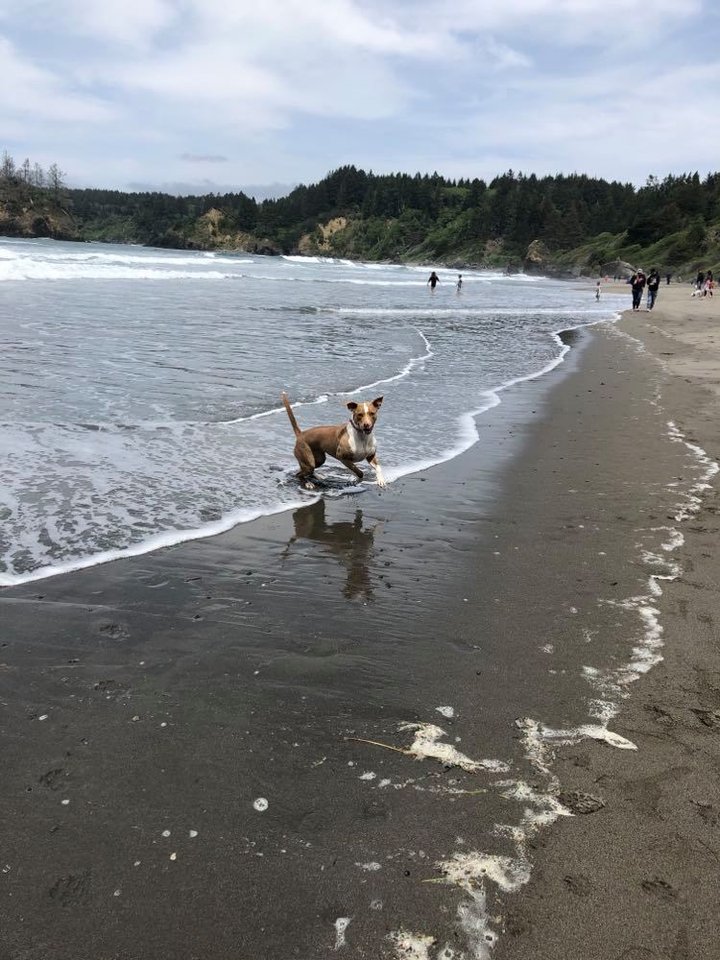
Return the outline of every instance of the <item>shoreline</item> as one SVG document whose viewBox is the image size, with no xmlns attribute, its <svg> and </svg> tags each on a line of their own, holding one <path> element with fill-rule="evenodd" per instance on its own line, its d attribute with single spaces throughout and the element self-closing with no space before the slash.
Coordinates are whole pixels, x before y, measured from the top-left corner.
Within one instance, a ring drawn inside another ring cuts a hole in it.
<svg viewBox="0 0 720 960">
<path fill-rule="evenodd" d="M 0 590 L 43 581 L 50 578 L 73 573 L 107 563 L 141 556 L 194 541 L 214 537 L 260 519 L 295 510 L 308 504 L 312 499 L 298 489 L 298 500 L 255 509 L 239 508 L 230 515 L 196 529 L 160 531 L 141 542 L 18 574 L 0 572 Z M 617 322 L 621 314 L 617 313 L 612 317 L 565 327 L 552 332 L 550 336 L 559 347 L 559 354 L 538 371 L 512 378 L 482 392 L 483 403 L 459 416 L 457 421 L 458 435 L 455 446 L 441 453 L 437 459 L 407 464 L 401 468 L 385 468 L 386 479 L 390 482 L 420 473 L 449 462 L 464 454 L 480 440 L 477 423 L 478 418 L 502 403 L 501 394 L 523 383 L 542 379 L 563 363 L 570 348 L 566 340 L 573 332 L 601 324 Z M 410 359 L 398 375 L 347 391 L 334 394 L 325 394 L 314 400 L 295 402 L 295 409 L 325 403 L 333 397 L 354 395 L 408 375 L 418 363 L 423 363 L 433 355 L 432 347 L 422 331 L 417 328 L 427 350 L 422 356 Z M 230 424 L 263 418 L 285 410 L 281 407 L 224 422 Z M 317 493 L 314 502 L 322 497 L 322 493 Z"/>
<path fill-rule="evenodd" d="M 480 442 L 453 461 L 397 482 L 399 497 L 341 498 L 255 521 L 215 538 L 0 592 L 6 630 L 2 682 L 6 775 L 0 789 L 8 821 L 3 836 L 8 894 L 2 913 L 8 949 L 38 960 L 117 955 L 142 958 L 328 957 L 344 932 L 343 956 L 484 957 L 499 935 L 495 957 L 671 957 L 636 943 L 627 916 L 655 924 L 659 908 L 679 919 L 691 893 L 653 869 L 638 845 L 638 818 L 625 825 L 626 800 L 613 786 L 674 746 L 661 735 L 681 727 L 679 719 L 640 709 L 651 736 L 627 721 L 662 665 L 616 696 L 621 712 L 611 719 L 612 732 L 640 749 L 617 750 L 582 729 L 606 716 L 612 676 L 584 673 L 585 665 L 613 672 L 629 663 L 650 626 L 628 599 L 645 595 L 660 556 L 675 506 L 699 479 L 688 451 L 668 435 L 666 406 L 686 438 L 713 453 L 713 415 L 691 430 L 697 398 L 683 383 L 693 356 L 676 359 L 684 371 L 676 384 L 654 361 L 668 334 L 651 330 L 646 348 L 610 324 L 579 330 L 561 373 L 509 389 L 498 415 L 479 422 Z M 697 588 L 683 582 L 687 572 L 660 597 L 667 664 L 673 647 L 667 616 L 686 624 Z M 632 858 L 649 874 L 618 897 L 617 877 L 594 883 L 595 874 L 611 868 L 602 845 L 610 835 L 626 880 Z M 712 707 L 698 703 L 707 724 L 689 711 L 704 753 L 715 722 Z M 712 881 L 695 909 L 710 933 Z M 687 568 L 692 536 L 683 529 L 685 544 L 664 552 Z M 696 818 L 707 831 L 716 806 L 709 799 Z M 558 816 L 557 799 L 577 806 L 575 817 Z M 578 733 L 565 748 L 546 732 Z M 669 614 L 664 610 L 680 587 L 688 595 Z M 637 815 L 657 827 L 657 814 L 643 806 Z M 700 620 L 709 649 L 713 626 Z M 664 322 L 658 308 L 646 325 Z"/>
</svg>

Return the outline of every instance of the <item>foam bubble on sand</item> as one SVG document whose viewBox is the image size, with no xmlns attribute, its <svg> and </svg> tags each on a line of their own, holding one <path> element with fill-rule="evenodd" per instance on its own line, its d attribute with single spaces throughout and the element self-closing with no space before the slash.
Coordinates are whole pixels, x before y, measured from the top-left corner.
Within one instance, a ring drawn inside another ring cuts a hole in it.
<svg viewBox="0 0 720 960">
<path fill-rule="evenodd" d="M 469 957 L 473 960 L 488 960 L 492 950 L 497 940 L 497 935 L 491 927 L 484 889 L 472 891 L 467 899 L 459 904 L 457 911 L 458 922 L 470 947 Z"/>
<path fill-rule="evenodd" d="M 388 939 L 394 944 L 396 960 L 432 960 L 430 950 L 436 942 L 434 937 L 422 934 L 415 934 L 403 929 L 388 934 Z"/>
<path fill-rule="evenodd" d="M 446 718 L 449 719 L 453 718 L 455 714 L 454 708 L 450 706 L 439 706 L 435 708 L 437 712 Z"/>
<path fill-rule="evenodd" d="M 674 442 L 681 443 L 693 454 L 697 469 L 702 471 L 698 479 L 683 496 L 683 502 L 677 505 L 675 519 L 681 521 L 688 519 L 698 512 L 702 504 L 703 495 L 713 488 L 710 482 L 720 469 L 718 463 L 706 453 L 704 449 L 694 442 L 689 441 L 673 421 L 668 421 L 667 425 L 669 438 Z"/>
<path fill-rule="evenodd" d="M 508 765 L 501 761 L 490 759 L 475 761 L 459 751 L 453 745 L 438 742 L 447 735 L 443 729 L 433 724 L 425 723 L 403 723 L 398 727 L 402 731 L 415 731 L 415 739 L 407 751 L 418 759 L 434 759 L 449 767 L 458 767 L 469 772 L 476 772 L 480 770 L 488 770 L 500 772 L 509 770 Z"/>
<path fill-rule="evenodd" d="M 685 541 L 684 535 L 674 527 L 664 526 L 651 528 L 652 532 L 667 532 L 669 535 L 667 540 L 661 544 L 661 549 L 667 552 L 671 552 L 677 549 L 683 545 Z"/>
<path fill-rule="evenodd" d="M 530 866 L 527 859 L 510 857 L 505 855 L 492 855 L 476 852 L 454 854 L 449 860 L 442 861 L 439 865 L 442 874 L 449 883 L 472 890 L 485 880 L 493 881 L 503 892 L 514 892 L 529 881 L 530 875 Z"/>
<path fill-rule="evenodd" d="M 607 743 L 609 745 L 618 749 L 631 750 L 637 750 L 637 746 L 631 741 L 608 729 L 603 725 L 600 724 L 596 725 L 584 725 L 578 728 L 578 733 L 583 737 Z"/>
<path fill-rule="evenodd" d="M 340 917 L 335 920 L 336 941 L 335 939 L 335 950 L 339 950 L 346 945 L 346 932 L 352 918 L 348 917 Z"/>
<path fill-rule="evenodd" d="M 494 834 L 511 842 L 514 854 L 459 851 L 436 865 L 443 881 L 461 889 L 465 895 L 457 909 L 458 923 L 466 938 L 468 951 L 460 956 L 480 960 L 486 960 L 498 937 L 490 923 L 501 923 L 500 917 L 490 918 L 487 907 L 487 884 L 493 884 L 503 893 L 516 893 L 530 880 L 531 864 L 527 849 L 528 841 L 542 827 L 549 825 L 561 816 L 571 815 L 555 795 L 520 780 L 508 780 L 495 783 L 503 798 L 523 805 L 523 813 L 519 825 L 496 825 Z M 557 788 L 557 780 L 550 775 L 551 785 Z"/>
<path fill-rule="evenodd" d="M 538 826 L 553 822 L 561 816 L 568 816 L 569 812 L 553 793 L 539 789 L 521 780 L 500 781 L 494 785 L 501 789 L 501 794 L 504 798 L 525 804 L 524 814 L 519 828 L 502 828 L 503 834 L 509 831 L 517 843 L 524 843 L 528 832 L 534 832 Z"/>
<path fill-rule="evenodd" d="M 609 729 L 604 723 L 581 725 L 575 728 L 555 729 L 548 727 L 530 718 L 519 718 L 515 723 L 523 732 L 522 739 L 527 758 L 535 768 L 549 778 L 551 787 L 557 788 L 557 781 L 549 767 L 553 759 L 553 747 L 565 746 L 577 743 L 584 739 L 598 740 L 619 749 L 637 750 L 636 744 Z"/>
<path fill-rule="evenodd" d="M 590 716 L 606 726 L 610 721 L 616 717 L 619 711 L 619 706 L 610 700 L 598 699 L 589 700 L 588 707 L 588 711 Z"/>
</svg>

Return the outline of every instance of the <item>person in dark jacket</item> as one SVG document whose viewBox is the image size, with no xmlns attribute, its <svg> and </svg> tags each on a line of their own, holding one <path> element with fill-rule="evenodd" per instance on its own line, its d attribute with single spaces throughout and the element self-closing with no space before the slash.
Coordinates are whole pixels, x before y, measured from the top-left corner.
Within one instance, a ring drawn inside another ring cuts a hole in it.
<svg viewBox="0 0 720 960">
<path fill-rule="evenodd" d="M 647 309 L 652 310 L 656 301 L 659 287 L 661 280 L 659 273 L 656 269 L 652 269 L 647 278 Z"/>
<path fill-rule="evenodd" d="M 632 292 L 632 310 L 639 310 L 643 292 L 646 284 L 646 278 L 644 270 L 640 269 L 632 275 L 630 281 Z"/>
</svg>

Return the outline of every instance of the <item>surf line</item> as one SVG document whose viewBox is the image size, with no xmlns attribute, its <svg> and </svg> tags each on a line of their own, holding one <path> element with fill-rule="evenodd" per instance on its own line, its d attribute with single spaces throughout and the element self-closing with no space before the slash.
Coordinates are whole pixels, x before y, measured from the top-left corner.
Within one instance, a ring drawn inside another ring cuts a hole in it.
<svg viewBox="0 0 720 960">
<path fill-rule="evenodd" d="M 386 478 L 390 482 L 405 476 L 420 472 L 449 461 L 462 454 L 479 442 L 480 437 L 476 422 L 480 416 L 501 403 L 501 393 L 514 386 L 541 378 L 563 363 L 571 348 L 570 344 L 564 342 L 562 338 L 563 334 L 605 323 L 615 323 L 621 318 L 618 312 L 589 322 L 566 326 L 550 333 L 551 337 L 561 348 L 558 354 L 538 370 L 506 380 L 497 386 L 484 389 L 480 395 L 484 402 L 479 406 L 460 415 L 455 422 L 458 428 L 459 438 L 455 446 L 447 448 L 435 457 L 412 462 L 402 467 L 384 469 Z"/>
<path fill-rule="evenodd" d="M 121 559 L 126 559 L 195 540 L 217 536 L 245 522 L 287 511 L 320 499 L 321 493 L 310 498 L 251 510 L 233 511 L 218 521 L 195 528 L 159 532 L 135 544 L 105 551 L 55 565 L 40 567 L 26 573 L 18 574 L 0 573 L 0 587 L 11 587 L 69 573 Z M 411 463 L 405 468 L 390 469 L 385 471 L 389 481 L 423 470 L 455 458 L 480 440 L 474 419 L 501 402 L 500 393 L 509 387 L 541 377 L 563 362 L 571 347 L 561 340 L 562 333 L 605 322 L 616 322 L 620 317 L 620 313 L 597 321 L 565 327 L 550 335 L 562 348 L 559 355 L 539 370 L 504 382 L 499 386 L 482 392 L 488 401 L 477 409 L 461 416 L 458 422 L 465 427 L 466 435 L 459 446 L 431 460 Z M 407 376 L 414 366 L 422 364 L 433 355 L 430 342 L 418 328 L 413 327 L 422 338 L 425 346 L 425 353 L 409 361 L 400 373 L 369 385 L 364 385 L 352 391 L 339 393 L 296 404 L 302 406 L 326 402 L 330 396 L 349 396 L 381 384 L 399 380 Z M 256 419 L 279 411 L 272 410 L 234 420 L 214 422 L 229 424 Z"/>
<path fill-rule="evenodd" d="M 313 400 L 293 402 L 296 408 L 327 403 L 333 397 L 351 396 L 390 383 L 404 379 L 417 367 L 422 367 L 434 354 L 429 341 L 422 331 L 416 327 L 412 327 L 422 340 L 426 352 L 416 357 L 411 357 L 405 365 L 397 374 L 368 383 L 351 390 L 322 394 Z M 284 407 L 277 407 L 250 415 L 231 419 L 226 421 L 217 421 L 209 422 L 205 425 L 232 425 L 264 418 L 279 413 L 284 413 Z"/>
<path fill-rule="evenodd" d="M 221 519 L 193 529 L 177 529 L 160 532 L 129 546 L 110 549 L 53 565 L 42 566 L 28 572 L 17 574 L 0 572 L 0 588 L 17 586 L 60 575 L 74 572 L 118 560 L 136 557 L 165 548 L 176 546 L 189 541 L 213 537 L 226 532 L 239 525 L 266 516 L 270 516 L 307 505 L 309 501 L 306 497 L 272 507 L 251 509 L 243 508 L 231 512 Z"/>
</svg>

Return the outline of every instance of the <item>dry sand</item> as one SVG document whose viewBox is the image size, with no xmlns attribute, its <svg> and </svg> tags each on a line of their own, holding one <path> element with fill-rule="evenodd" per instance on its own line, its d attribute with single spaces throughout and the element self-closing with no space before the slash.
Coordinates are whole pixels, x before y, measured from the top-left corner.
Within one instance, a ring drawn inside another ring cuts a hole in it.
<svg viewBox="0 0 720 960">
<path fill-rule="evenodd" d="M 497 934 L 496 960 L 701 960 L 718 960 L 720 669 L 715 624 L 718 618 L 716 489 L 702 489 L 695 513 L 676 519 L 699 473 L 691 442 L 718 457 L 719 301 L 691 301 L 688 287 L 662 287 L 656 310 L 574 335 L 568 361 L 542 380 L 520 384 L 479 424 L 481 444 L 451 463 L 392 485 L 388 494 L 343 498 L 249 524 L 219 536 L 0 593 L 1 809 L 0 956 L 13 960 L 322 960 L 329 957 L 471 960 L 484 957 Z M 553 728 L 578 728 L 592 719 L 601 677 L 622 678 L 611 692 L 621 709 L 609 728 L 638 747 L 623 751 L 588 737 L 558 751 L 554 763 L 533 764 L 515 722 L 524 716 Z M 672 529 L 685 540 L 671 551 L 683 572 L 651 601 L 663 630 L 663 649 L 648 643 L 648 623 L 628 599 L 644 594 Z M 514 882 L 498 885 L 482 875 L 452 879 L 443 863 L 471 852 L 513 858 Z M 494 824 L 519 824 L 529 803 L 537 814 L 555 794 L 578 813 L 536 833 L 498 832 Z M 442 742 L 472 762 L 452 768 L 409 752 L 435 742 L 399 725 L 436 722 L 449 734 Z M 625 684 L 633 649 L 665 660 L 640 679 Z M 497 783 L 521 776 L 544 800 L 509 799 Z M 476 765 L 484 758 L 506 762 L 512 774 Z M 413 933 L 416 953 L 403 951 L 400 929 Z"/>
</svg>

